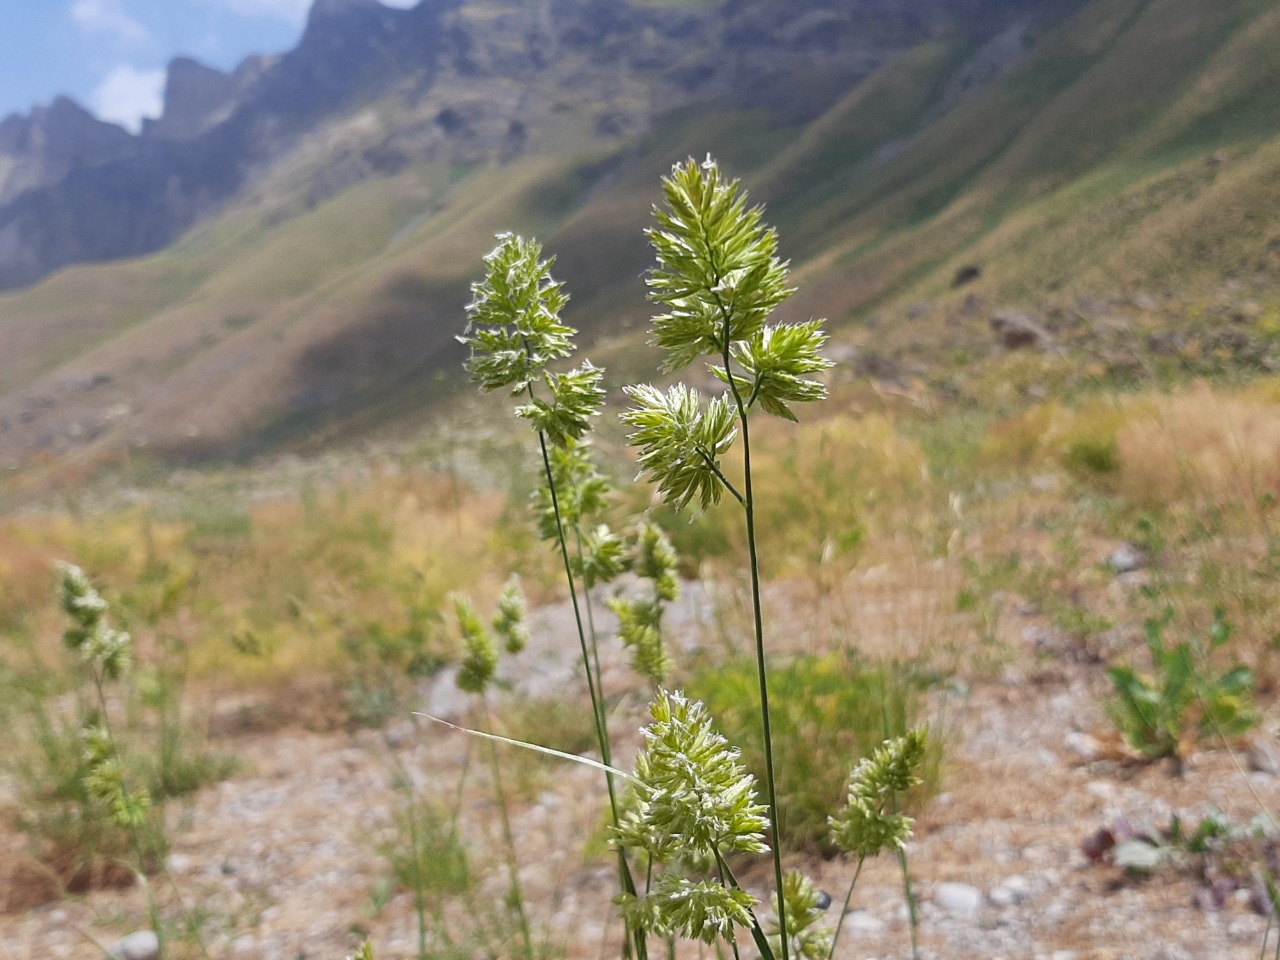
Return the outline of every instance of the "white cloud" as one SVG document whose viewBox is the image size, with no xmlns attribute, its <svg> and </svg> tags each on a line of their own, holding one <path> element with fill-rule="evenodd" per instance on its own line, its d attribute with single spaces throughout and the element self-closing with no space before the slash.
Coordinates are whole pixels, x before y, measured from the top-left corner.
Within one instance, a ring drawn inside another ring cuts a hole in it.
<svg viewBox="0 0 1280 960">
<path fill-rule="evenodd" d="M 162 113 L 162 96 L 167 74 L 163 69 L 140 69 L 128 64 L 120 64 L 110 70 L 103 78 L 91 96 L 91 104 L 100 119 L 119 124 L 135 133 L 140 129 L 143 117 L 157 118 Z"/>
<path fill-rule="evenodd" d="M 149 31 L 126 11 L 119 0 L 73 0 L 70 10 L 72 19 L 78 27 L 87 31 L 105 34 L 125 44 L 138 45 L 146 43 L 150 38 Z"/>
<path fill-rule="evenodd" d="M 418 5 L 419 0 L 379 0 L 385 6 L 403 9 L 407 9 Z"/>
</svg>

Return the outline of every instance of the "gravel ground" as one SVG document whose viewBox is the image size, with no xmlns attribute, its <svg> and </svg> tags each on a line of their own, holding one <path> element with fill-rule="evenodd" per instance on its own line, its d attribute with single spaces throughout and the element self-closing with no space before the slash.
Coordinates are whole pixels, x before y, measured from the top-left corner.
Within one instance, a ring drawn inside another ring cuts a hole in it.
<svg viewBox="0 0 1280 960">
<path fill-rule="evenodd" d="M 1244 822 L 1265 806 L 1280 808 L 1280 781 L 1223 749 L 1194 756 L 1180 776 L 1160 766 L 1130 766 L 1111 757 L 1097 698 L 1105 678 L 1099 665 L 1038 659 L 1025 650 L 995 678 L 938 697 L 934 708 L 950 739 L 944 791 L 922 816 L 908 854 L 920 904 L 922 955 L 929 958 L 1245 958 L 1259 956 L 1267 923 L 1238 892 L 1217 912 L 1195 907 L 1195 877 L 1171 869 L 1140 883 L 1084 858 L 1082 840 L 1118 818 L 1163 825 L 1173 813 L 1197 820 L 1211 805 Z M 488 863 L 475 904 L 500 904 L 507 888 L 497 818 L 482 771 L 483 745 L 432 723 L 405 719 L 380 732 L 320 733 L 288 729 L 227 739 L 221 746 L 243 759 L 242 771 L 176 810 L 171 872 L 186 903 L 206 917 L 212 956 L 286 960 L 345 957 L 365 930 L 376 936 L 380 959 L 416 956 L 416 933 L 412 898 L 401 892 L 377 909 L 376 891 L 387 870 L 377 846 L 392 835 L 396 772 L 403 769 L 419 788 L 450 795 L 469 756 L 461 830 L 475 861 Z M 516 797 L 512 816 L 526 897 L 540 935 L 575 959 L 615 954 L 616 924 L 605 925 L 615 878 L 597 839 L 603 819 L 598 773 L 584 766 L 515 759 L 501 755 Z M 105 944 L 147 924 L 141 890 L 101 892 L 0 916 L 0 960 L 101 957 L 89 936 Z M 909 935 L 896 862 L 886 859 L 864 870 L 839 945 L 840 960 L 910 957 Z M 577 697 L 576 646 L 563 606 L 536 612 L 533 646 L 505 670 L 514 689 L 536 696 Z M 685 650 L 719 642 L 711 598 L 692 590 L 672 617 L 677 643 Z M 424 710 L 453 720 L 467 707 L 443 675 L 422 693 Z M 620 764 L 634 751 L 643 696 L 623 697 L 611 721 L 623 736 Z M 851 874 L 847 865 L 833 861 L 806 866 L 838 904 Z M 17 838 L 0 836 L 0 906 L 18 874 Z M 606 689 L 623 690 L 631 683 L 621 650 L 605 648 Z M 763 864 L 742 875 L 748 887 L 768 881 Z M 790 605 L 785 590 L 776 589 L 770 603 Z M 156 879 L 152 882 L 162 900 L 173 897 Z M 711 957 L 694 946 L 681 953 Z"/>
</svg>

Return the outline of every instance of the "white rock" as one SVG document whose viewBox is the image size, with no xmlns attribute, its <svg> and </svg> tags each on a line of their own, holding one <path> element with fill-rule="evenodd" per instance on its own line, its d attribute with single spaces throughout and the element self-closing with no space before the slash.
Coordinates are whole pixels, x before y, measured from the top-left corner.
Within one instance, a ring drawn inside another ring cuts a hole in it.
<svg viewBox="0 0 1280 960">
<path fill-rule="evenodd" d="M 848 930 L 870 935 L 881 933 L 885 926 L 884 922 L 873 914 L 865 910 L 852 910 L 845 916 L 844 925 Z"/>
<path fill-rule="evenodd" d="M 988 899 L 993 905 L 1001 907 L 1011 906 L 1028 901 L 1032 897 L 1033 891 L 1030 882 L 1024 877 L 1020 875 L 1013 875 L 991 889 L 988 894 Z"/>
<path fill-rule="evenodd" d="M 177 875 L 186 873 L 190 871 L 192 867 L 192 860 L 189 856 L 178 853 L 170 854 L 168 861 L 168 868 L 171 873 Z"/>
<path fill-rule="evenodd" d="M 1126 543 L 1116 548 L 1109 557 L 1108 564 L 1116 573 L 1121 574 L 1132 572 L 1143 566 L 1144 560 L 1142 553 L 1133 545 Z"/>
<path fill-rule="evenodd" d="M 1248 753 L 1249 766 L 1252 770 L 1274 776 L 1280 775 L 1280 749 L 1272 740 L 1260 739 L 1253 744 Z"/>
<path fill-rule="evenodd" d="M 939 884 L 934 888 L 932 900 L 937 906 L 950 913 L 975 913 L 980 909 L 983 899 L 982 892 L 975 887 L 967 884 L 955 882 L 944 882 Z"/>
<path fill-rule="evenodd" d="M 110 948 L 109 953 L 116 960 L 158 960 L 160 953 L 160 942 L 156 933 L 148 930 L 131 933 L 120 940 Z"/>
<path fill-rule="evenodd" d="M 1101 756 L 1102 748 L 1098 740 L 1089 734 L 1072 730 L 1066 734 L 1063 742 L 1067 750 L 1077 758 L 1079 762 L 1088 763 L 1095 761 Z"/>
</svg>

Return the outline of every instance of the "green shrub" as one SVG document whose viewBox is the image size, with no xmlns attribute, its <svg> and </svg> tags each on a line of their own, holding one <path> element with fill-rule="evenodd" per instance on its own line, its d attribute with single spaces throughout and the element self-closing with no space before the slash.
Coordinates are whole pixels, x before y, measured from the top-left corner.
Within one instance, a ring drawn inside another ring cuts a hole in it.
<svg viewBox="0 0 1280 960">
<path fill-rule="evenodd" d="M 770 668 L 772 731 L 777 755 L 787 758 L 778 771 L 779 825 L 787 848 L 832 855 L 827 817 L 844 802 L 850 767 L 888 738 L 903 736 L 918 723 L 925 681 L 900 665 L 866 663 L 849 654 L 803 656 Z M 765 765 L 760 740 L 758 693 L 754 661 L 745 658 L 702 670 L 687 684 L 687 693 L 705 702 L 728 739 L 742 748 L 745 766 L 760 779 Z M 942 741 L 933 736 L 920 775 L 924 782 L 909 795 L 916 804 L 936 792 L 940 776 Z"/>
<path fill-rule="evenodd" d="M 440 803 L 421 797 L 406 788 L 400 809 L 394 814 L 394 835 L 378 847 L 391 870 L 392 881 L 397 889 L 421 894 L 435 899 L 467 892 L 472 888 L 473 879 L 465 845 L 458 831 L 457 811 L 450 811 Z"/>
<path fill-rule="evenodd" d="M 1062 453 L 1062 464 L 1070 471 L 1078 475 L 1105 475 L 1117 473 L 1121 467 L 1117 437 L 1113 433 L 1081 436 L 1072 439 L 1064 445 Z"/>
<path fill-rule="evenodd" d="M 47 865 L 59 884 L 72 892 L 133 882 L 136 870 L 148 873 L 161 868 L 168 849 L 162 806 L 164 800 L 186 794 L 230 774 L 235 761 L 206 750 L 183 715 L 184 661 L 162 641 L 156 662 L 135 664 L 130 633 L 111 626 L 110 607 L 77 568 L 63 567 L 63 606 L 73 625 L 65 634 L 67 652 L 58 669 L 32 669 L 14 681 L 15 698 L 7 719 L 11 737 L 5 763 L 17 787 L 14 805 L 17 824 L 27 835 L 33 855 Z"/>
<path fill-rule="evenodd" d="M 1159 618 L 1149 619 L 1145 625 L 1145 639 L 1152 658 L 1152 674 L 1143 674 L 1131 666 L 1110 667 L 1107 672 L 1115 692 L 1107 705 L 1108 713 L 1126 742 L 1148 759 L 1183 755 L 1193 737 L 1202 739 L 1214 736 L 1231 737 L 1241 735 L 1255 725 L 1258 718 L 1253 699 L 1254 671 L 1239 664 L 1216 676 L 1207 665 L 1207 651 L 1198 637 L 1169 647 L 1164 640 L 1164 628 L 1173 616 L 1171 607 Z M 1224 647 L 1232 630 L 1218 610 L 1210 631 L 1209 651 Z"/>
<path fill-rule="evenodd" d="M 443 651 L 438 628 L 440 617 L 433 607 L 412 611 L 408 626 L 398 629 L 378 621 L 370 621 L 362 627 L 347 631 L 342 640 L 342 649 L 349 659 L 345 694 L 347 711 L 352 722 L 360 726 L 380 727 L 405 710 L 404 705 L 417 682 L 438 672 L 449 662 Z"/>
</svg>

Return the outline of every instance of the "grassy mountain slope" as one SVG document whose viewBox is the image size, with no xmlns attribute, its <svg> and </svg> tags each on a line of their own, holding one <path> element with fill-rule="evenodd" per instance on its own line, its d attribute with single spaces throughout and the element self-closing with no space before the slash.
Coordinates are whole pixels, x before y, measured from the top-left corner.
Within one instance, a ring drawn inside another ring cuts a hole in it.
<svg viewBox="0 0 1280 960">
<path fill-rule="evenodd" d="M 678 114 L 620 150 L 569 117 L 541 151 L 500 166 L 415 168 L 309 205 L 304 180 L 279 171 L 240 203 L 160 255 L 129 263 L 69 269 L 30 289 L 0 296 L 0 428 L 0 449 L 24 457 L 33 449 L 101 451 L 143 442 L 171 449 L 243 453 L 299 439 L 340 437 L 433 404 L 449 388 L 435 374 L 453 370 L 468 282 L 499 229 L 537 233 L 573 292 L 572 319 L 593 337 L 627 345 L 606 352 L 627 362 L 646 311 L 639 277 L 649 261 L 642 234 L 660 176 L 676 158 L 712 152 L 769 207 L 804 292 L 788 306 L 793 316 L 822 313 L 866 339 L 857 321 L 878 312 L 896 318 L 922 299 L 953 310 L 971 294 L 988 307 L 1157 288 L 1191 301 L 1228 277 L 1265 277 L 1264 297 L 1280 289 L 1280 49 L 1280 11 L 1263 0 L 1097 0 L 1034 38 L 1029 52 L 1000 78 L 968 94 L 956 82 L 975 52 L 959 40 L 922 45 L 892 62 L 818 116 L 801 121 L 729 104 Z M 985 316 L 951 333 L 898 323 L 875 337 L 900 354 L 985 333 Z M 960 291 L 949 290 L 957 266 L 973 263 L 984 269 L 980 281 Z"/>
</svg>

